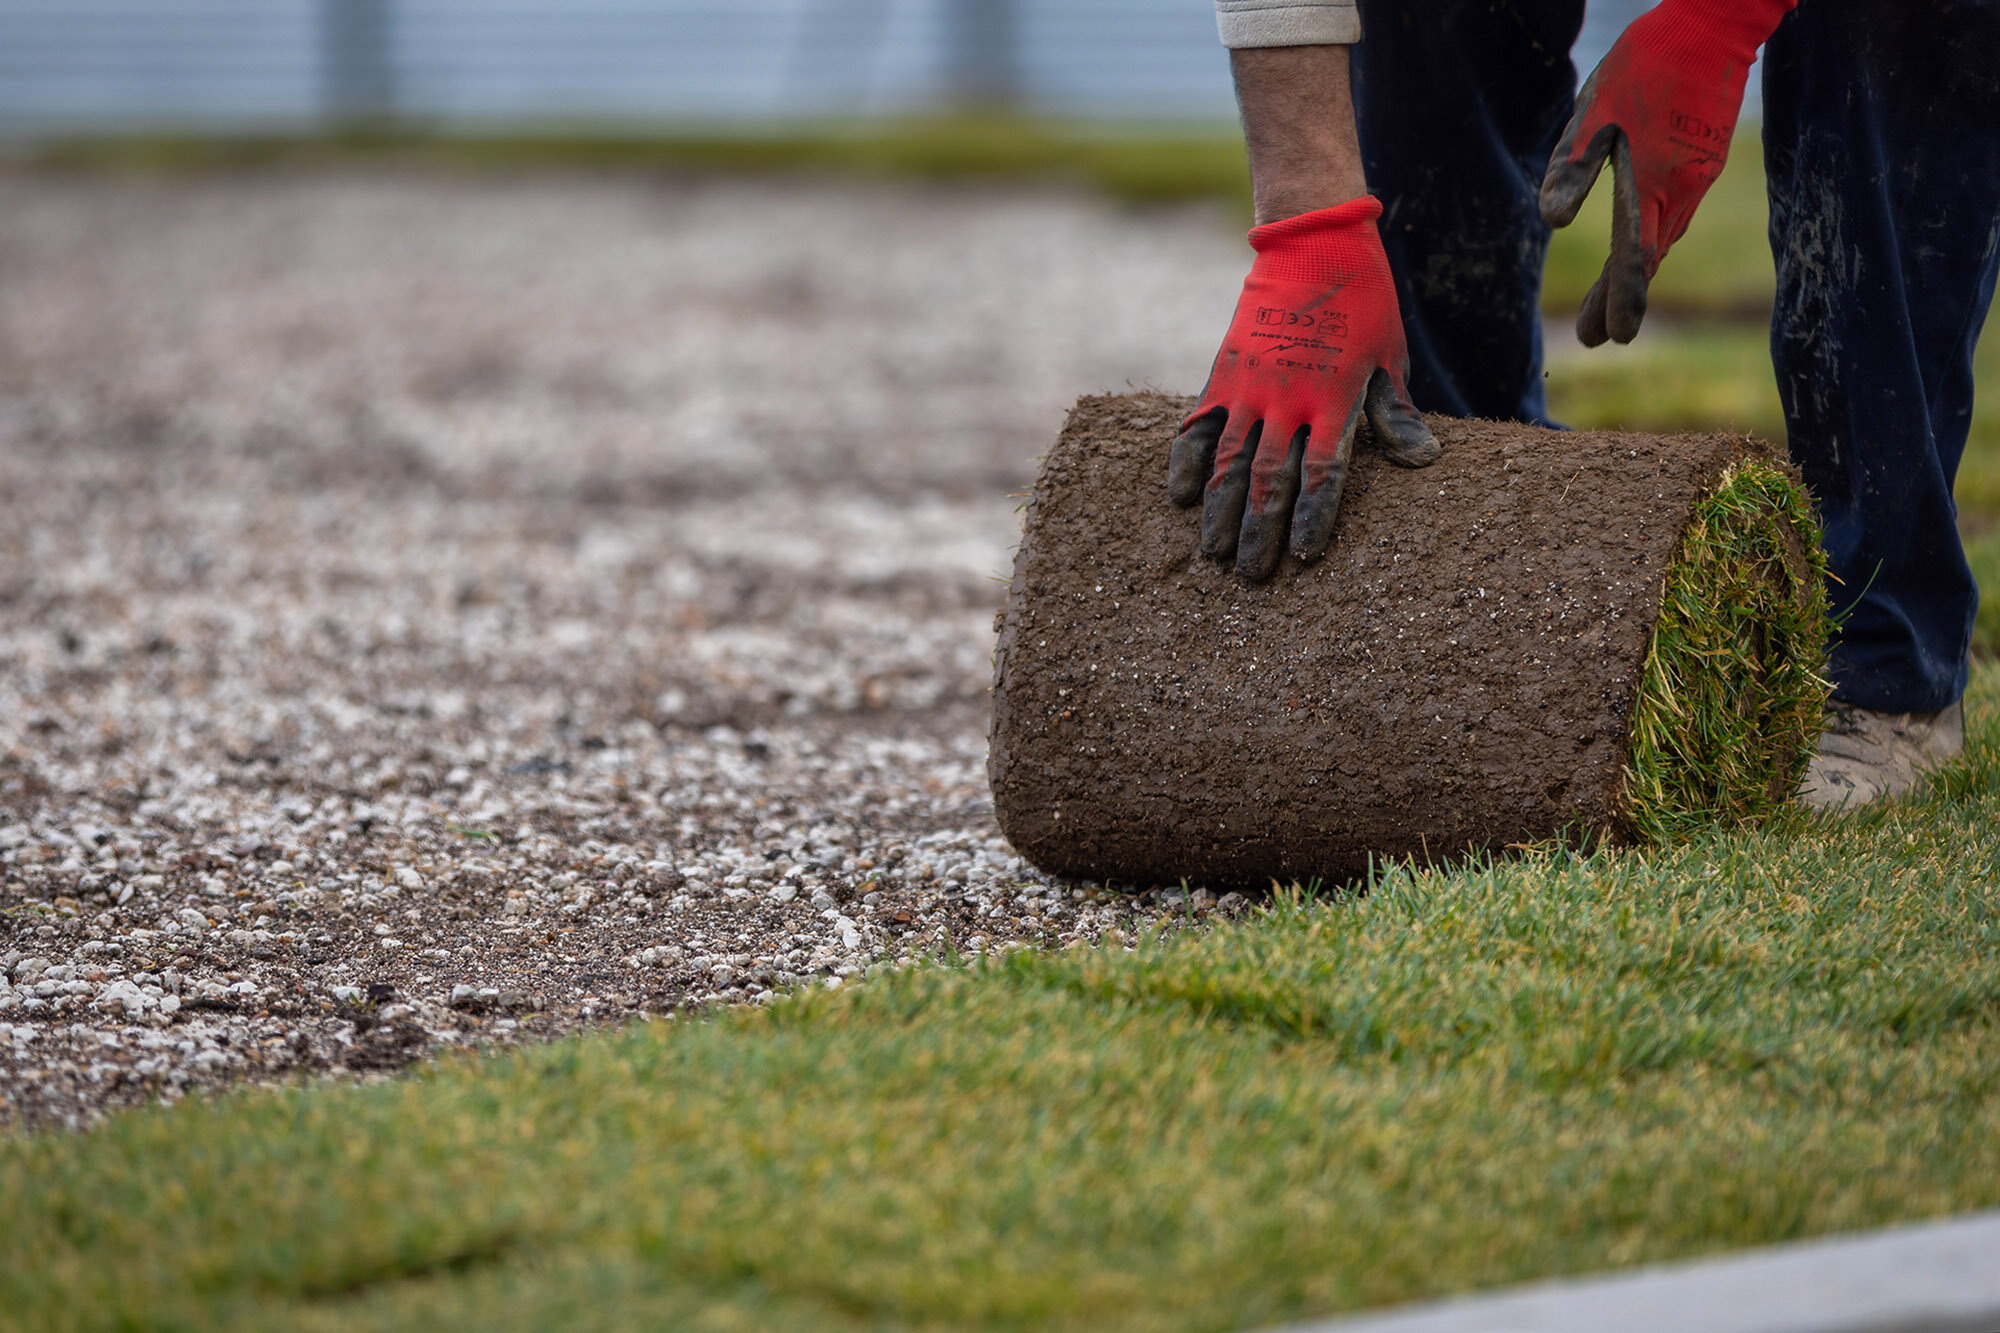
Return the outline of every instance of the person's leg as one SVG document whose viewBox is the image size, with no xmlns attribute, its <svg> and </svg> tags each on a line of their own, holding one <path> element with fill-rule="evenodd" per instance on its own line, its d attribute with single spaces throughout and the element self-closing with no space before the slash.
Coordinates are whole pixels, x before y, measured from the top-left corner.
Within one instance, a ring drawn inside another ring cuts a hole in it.
<svg viewBox="0 0 2000 1333">
<path fill-rule="evenodd" d="M 1993 292 L 2000 245 L 2000 0 L 1808 0 L 1787 18 L 1765 48 L 1764 131 L 1777 285 L 1771 343 L 1792 453 L 1821 507 L 1840 627 L 1831 659 L 1836 699 L 1880 714 L 1930 713 L 1945 709 L 1964 692 L 1977 591 L 1958 539 L 1952 483 L 1969 428 L 1973 387 L 1971 356 Z"/>
<path fill-rule="evenodd" d="M 1542 269 L 1550 232 L 1539 218 L 1538 191 L 1556 139 L 1572 111 L 1577 76 L 1568 53 L 1582 25 L 1584 0 L 1360 0 L 1362 39 L 1350 59 L 1366 179 L 1386 208 L 1379 226 L 1398 288 L 1412 362 L 1411 393 L 1419 408 L 1452 414 L 1546 422 L 1539 299 Z"/>
</svg>

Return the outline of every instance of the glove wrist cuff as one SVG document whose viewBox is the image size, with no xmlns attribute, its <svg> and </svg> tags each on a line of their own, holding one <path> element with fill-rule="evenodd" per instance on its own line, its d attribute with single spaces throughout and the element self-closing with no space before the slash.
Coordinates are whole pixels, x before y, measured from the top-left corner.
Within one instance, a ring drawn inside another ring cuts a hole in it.
<svg viewBox="0 0 2000 1333">
<path fill-rule="evenodd" d="M 1357 263 L 1354 246 L 1381 247 L 1375 224 L 1383 212 L 1381 203 L 1374 196 L 1365 197 L 1253 228 L 1247 238 L 1257 253 L 1254 274 L 1277 281 L 1322 282 L 1357 280 L 1369 266 Z"/>
<path fill-rule="evenodd" d="M 1642 18 L 1669 28 L 1678 36 L 1727 52 L 1747 63 L 1799 0 L 1665 0 Z"/>
</svg>

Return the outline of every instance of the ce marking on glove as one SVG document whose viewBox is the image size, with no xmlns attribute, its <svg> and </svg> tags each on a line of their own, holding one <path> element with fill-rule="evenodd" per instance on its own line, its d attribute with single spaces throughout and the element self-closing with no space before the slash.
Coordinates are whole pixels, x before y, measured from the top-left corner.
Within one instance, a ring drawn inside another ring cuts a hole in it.
<svg viewBox="0 0 2000 1333">
<path fill-rule="evenodd" d="M 1267 327 L 1284 327 L 1316 332 L 1325 336 L 1344 337 L 1347 333 L 1346 317 L 1339 313 L 1316 314 L 1289 310 L 1279 307 L 1259 307 L 1256 318 L 1257 325 Z"/>
<path fill-rule="evenodd" d="M 1679 110 L 1671 110 L 1668 117 L 1669 129 L 1677 141 L 1692 146 L 1701 146 L 1718 153 L 1726 153 L 1733 134 L 1733 127 L 1716 125 L 1700 116 Z"/>
</svg>

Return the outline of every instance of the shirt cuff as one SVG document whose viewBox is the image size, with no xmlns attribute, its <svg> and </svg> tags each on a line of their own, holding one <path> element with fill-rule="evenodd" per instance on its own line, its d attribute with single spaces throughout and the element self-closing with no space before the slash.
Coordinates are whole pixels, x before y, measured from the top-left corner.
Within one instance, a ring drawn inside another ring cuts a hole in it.
<svg viewBox="0 0 2000 1333">
<path fill-rule="evenodd" d="M 1361 39 L 1360 19 L 1354 0 L 1216 0 L 1217 25 L 1223 46 L 1231 48 L 1354 44 Z"/>
</svg>

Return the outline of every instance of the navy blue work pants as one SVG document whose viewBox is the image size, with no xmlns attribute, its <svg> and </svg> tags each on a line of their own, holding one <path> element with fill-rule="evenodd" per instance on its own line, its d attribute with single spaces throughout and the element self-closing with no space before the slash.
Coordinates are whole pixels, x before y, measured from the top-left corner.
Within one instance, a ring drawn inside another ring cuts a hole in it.
<svg viewBox="0 0 2000 1333">
<path fill-rule="evenodd" d="M 1973 390 L 1971 355 L 1992 296 L 2000 247 L 2000 0 L 1804 0 L 1772 37 L 1763 60 L 1765 149 L 1777 286 L 1770 339 L 1791 448 L 1821 508 L 1840 628 L 1831 663 L 1836 697 L 1883 712 L 1937 711 L 1963 694 L 1977 593 L 1957 535 L 1951 486 L 1969 429 Z M 1538 294 L 1548 235 L 1535 206 L 1543 170 L 1570 112 L 1577 78 L 1568 53 L 1582 25 L 1583 0 L 1360 0 L 1365 39 L 1353 52 L 1353 75 L 1367 177 L 1386 207 L 1380 226 L 1399 290 L 1412 359 L 1412 395 L 1425 410 L 1546 423 Z"/>
</svg>

